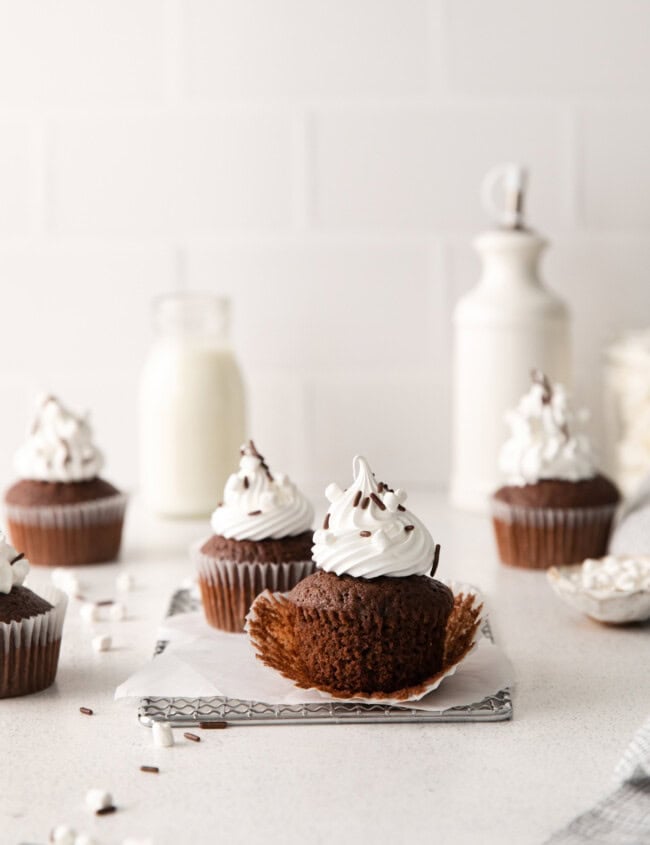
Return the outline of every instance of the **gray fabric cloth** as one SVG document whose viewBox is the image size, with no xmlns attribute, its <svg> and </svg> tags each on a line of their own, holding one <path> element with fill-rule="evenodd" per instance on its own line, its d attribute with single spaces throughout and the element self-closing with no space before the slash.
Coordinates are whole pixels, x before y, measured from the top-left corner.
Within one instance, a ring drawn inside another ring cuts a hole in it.
<svg viewBox="0 0 650 845">
<path fill-rule="evenodd" d="M 546 845 L 650 845 L 650 718 L 636 734 L 615 771 L 616 780 L 619 785 L 617 789 L 601 801 L 592 809 L 577 817 L 566 827 L 547 840 Z"/>
</svg>

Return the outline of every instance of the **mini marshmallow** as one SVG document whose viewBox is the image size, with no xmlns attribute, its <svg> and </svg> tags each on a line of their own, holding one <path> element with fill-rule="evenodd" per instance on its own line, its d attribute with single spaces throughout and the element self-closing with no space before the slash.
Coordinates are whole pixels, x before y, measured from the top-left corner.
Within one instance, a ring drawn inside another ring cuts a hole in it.
<svg viewBox="0 0 650 845">
<path fill-rule="evenodd" d="M 332 503 L 336 502 L 343 495 L 343 491 L 337 483 L 333 482 L 326 487 L 325 491 L 325 495 L 328 500 Z"/>
<path fill-rule="evenodd" d="M 80 584 L 78 578 L 72 573 L 60 567 L 56 567 L 51 574 L 51 579 L 54 585 L 65 592 L 69 595 L 77 595 L 80 591 Z"/>
<path fill-rule="evenodd" d="M 125 619 L 126 615 L 126 610 L 124 604 L 117 602 L 109 607 L 109 618 L 113 621 L 121 621 Z"/>
<path fill-rule="evenodd" d="M 650 580 L 650 558 L 620 558 L 610 555 L 604 558 L 596 560 L 588 559 L 583 564 L 581 574 L 581 581 L 583 589 L 629 593 L 649 588 Z"/>
<path fill-rule="evenodd" d="M 86 622 L 90 623 L 98 621 L 99 617 L 99 609 L 97 605 L 91 602 L 85 602 L 80 609 L 80 617 Z"/>
<path fill-rule="evenodd" d="M 93 812 L 112 806 L 113 802 L 111 793 L 105 790 L 97 788 L 94 788 L 87 791 L 85 799 L 86 807 Z"/>
<path fill-rule="evenodd" d="M 152 733 L 154 746 L 159 747 L 170 747 L 174 745 L 174 738 L 172 728 L 170 722 L 154 722 L 152 728 Z"/>
<path fill-rule="evenodd" d="M 71 826 L 64 824 L 56 826 L 51 832 L 50 837 L 50 841 L 56 845 L 75 845 L 76 832 Z"/>
<path fill-rule="evenodd" d="M 118 575 L 116 579 L 116 589 L 120 592 L 128 592 L 132 590 L 134 586 L 134 581 L 133 576 L 129 573 L 125 572 Z"/>
<path fill-rule="evenodd" d="M 396 512 L 400 503 L 396 495 L 392 491 L 387 491 L 383 497 L 383 501 L 387 509 L 391 512 Z"/>
<path fill-rule="evenodd" d="M 106 634 L 102 634 L 96 636 L 92 638 L 91 643 L 92 647 L 95 652 L 102 652 L 110 650 L 112 643 L 112 639 L 110 635 Z"/>
</svg>

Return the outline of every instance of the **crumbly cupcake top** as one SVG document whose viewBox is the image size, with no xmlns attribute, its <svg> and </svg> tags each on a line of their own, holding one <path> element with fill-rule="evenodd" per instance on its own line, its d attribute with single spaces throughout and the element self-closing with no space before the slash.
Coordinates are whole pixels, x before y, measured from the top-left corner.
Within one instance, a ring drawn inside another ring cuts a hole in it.
<svg viewBox="0 0 650 845">
<path fill-rule="evenodd" d="M 48 395 L 38 400 L 34 417 L 26 441 L 18 450 L 15 457 L 15 468 L 20 478 L 52 482 L 73 482 L 87 480 L 97 477 L 104 463 L 103 455 L 93 442 L 92 431 L 87 416 L 78 416 L 63 406 L 56 397 Z"/>
<path fill-rule="evenodd" d="M 215 533 L 229 539 L 257 541 L 267 539 L 277 539 L 294 536 L 310 530 L 313 519 L 313 509 L 310 503 L 289 478 L 281 473 L 272 473 L 264 459 L 251 440 L 241 447 L 240 469 L 228 478 L 224 491 L 224 498 L 212 515 L 211 524 Z"/>
<path fill-rule="evenodd" d="M 589 439 L 581 430 L 588 416 L 586 411 L 575 412 L 572 408 L 564 387 L 559 384 L 552 385 L 544 374 L 534 370 L 530 389 L 522 398 L 517 407 L 506 415 L 506 421 L 512 433 L 500 452 L 499 466 L 509 485 L 520 486 L 531 484 L 543 479 L 578 481 L 594 477 L 597 473 L 595 459 Z"/>
<path fill-rule="evenodd" d="M 29 570 L 29 564 L 25 557 L 6 541 L 5 535 L 0 532 L 0 593 L 5 594 L 9 594 L 14 586 L 21 586 L 25 579 Z"/>
<path fill-rule="evenodd" d="M 432 569 L 436 547 L 429 532 L 420 520 L 403 506 L 408 494 L 400 489 L 395 490 L 382 481 L 378 483 L 365 457 L 356 456 L 353 460 L 354 482 L 344 491 L 335 483 L 330 484 L 324 493 L 331 503 L 323 525 L 314 535 L 313 557 L 319 567 L 327 572 L 370 579 L 382 576 L 401 577 L 428 574 Z"/>
</svg>

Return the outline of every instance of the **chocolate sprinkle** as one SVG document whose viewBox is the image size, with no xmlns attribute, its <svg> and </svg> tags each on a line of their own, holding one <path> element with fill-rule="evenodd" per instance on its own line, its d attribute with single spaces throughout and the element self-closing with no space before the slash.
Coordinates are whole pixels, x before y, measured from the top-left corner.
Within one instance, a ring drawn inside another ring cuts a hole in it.
<svg viewBox="0 0 650 845">
<path fill-rule="evenodd" d="M 249 487 L 249 480 L 247 476 L 244 476 L 243 483 L 245 489 L 248 489 Z"/>
<path fill-rule="evenodd" d="M 357 507 L 361 499 L 362 494 L 361 490 L 357 491 L 357 492 L 353 501 L 353 507 Z"/>
<path fill-rule="evenodd" d="M 199 728 L 206 730 L 216 730 L 225 729 L 228 727 L 228 723 L 225 721 L 216 721 L 212 722 L 208 721 L 208 722 L 199 722 Z"/>
<path fill-rule="evenodd" d="M 398 507 L 398 511 L 403 512 L 405 512 L 406 509 L 405 508 L 403 505 L 399 504 Z"/>
<path fill-rule="evenodd" d="M 367 537 L 371 536 L 371 532 L 367 530 L 363 530 L 359 532 L 361 537 Z"/>
<path fill-rule="evenodd" d="M 200 742 L 201 738 L 197 735 L 193 733 L 189 732 L 184 732 L 183 736 L 188 740 L 194 742 Z"/>
<path fill-rule="evenodd" d="M 430 571 L 431 578 L 435 575 L 438 565 L 440 553 L 440 544 L 436 544 L 434 551 L 434 555 L 431 572 Z"/>
<path fill-rule="evenodd" d="M 384 488 L 385 487 L 384 482 L 379 482 L 378 487 L 378 489 L 379 493 L 383 492 Z"/>
<path fill-rule="evenodd" d="M 103 600 L 94 602 L 94 604 L 98 607 L 110 606 L 116 603 L 113 599 L 105 599 L 107 600 Z"/>
<path fill-rule="evenodd" d="M 10 561 L 10 565 L 12 565 L 25 557 L 25 553 L 20 553 Z"/>
<path fill-rule="evenodd" d="M 406 532 L 410 532 L 414 530 L 415 528 L 415 526 L 411 524 L 407 524 L 404 529 Z"/>
<path fill-rule="evenodd" d="M 386 510 L 386 506 L 376 493 L 372 492 L 370 498 L 371 496 L 372 501 L 380 508 L 381 511 Z"/>
<path fill-rule="evenodd" d="M 255 510 L 248 513 L 249 516 L 254 516 L 259 515 L 263 512 L 260 510 Z"/>
<path fill-rule="evenodd" d="M 370 501 L 369 497 L 365 497 L 361 502 L 361 508 L 365 510 L 368 506 Z"/>
<path fill-rule="evenodd" d="M 93 715 L 94 711 L 90 708 L 84 706 L 79 708 L 80 713 L 81 713 L 85 715 Z"/>
<path fill-rule="evenodd" d="M 117 811 L 117 807 L 113 805 L 105 807 L 96 810 L 96 815 L 101 816 L 111 814 Z"/>
<path fill-rule="evenodd" d="M 158 774 L 160 770 L 157 766 L 142 765 L 141 767 L 140 765 L 140 771 L 147 773 L 154 773 Z"/>
<path fill-rule="evenodd" d="M 328 511 L 325 516 L 323 524 L 323 529 L 328 530 L 329 526 L 330 515 Z"/>
</svg>

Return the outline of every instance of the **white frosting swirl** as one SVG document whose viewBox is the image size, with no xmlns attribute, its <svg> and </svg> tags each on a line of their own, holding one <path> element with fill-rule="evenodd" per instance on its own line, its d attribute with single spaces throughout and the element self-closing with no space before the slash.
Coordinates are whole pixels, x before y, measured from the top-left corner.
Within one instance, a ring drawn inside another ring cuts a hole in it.
<svg viewBox="0 0 650 845">
<path fill-rule="evenodd" d="M 241 447 L 240 470 L 229 477 L 224 490 L 224 500 L 213 513 L 211 523 L 215 533 L 230 539 L 249 540 L 278 539 L 297 535 L 311 529 L 314 515 L 312 505 L 287 476 L 279 473 L 272 474 L 261 455 L 257 451 L 252 441 Z"/>
<path fill-rule="evenodd" d="M 313 557 L 319 567 L 328 572 L 370 579 L 382 576 L 400 577 L 429 574 L 434 560 L 435 546 L 429 531 L 412 513 L 402 506 L 407 494 L 399 489 L 393 490 L 386 485 L 377 483 L 366 459 L 357 455 L 353 460 L 353 485 L 343 492 L 337 484 L 330 484 L 325 491 L 331 505 L 323 527 L 314 533 Z"/>
<path fill-rule="evenodd" d="M 24 557 L 18 553 L 14 547 L 9 544 L 3 534 L 0 531 L 0 593 L 9 594 L 13 587 L 22 585 L 29 570 L 29 563 Z"/>
<path fill-rule="evenodd" d="M 534 483 L 542 479 L 552 479 L 576 481 L 596 476 L 595 458 L 588 438 L 579 430 L 589 415 L 584 411 L 576 413 L 572 410 L 564 387 L 558 384 L 551 386 L 545 376 L 535 372 L 532 386 L 520 401 L 516 409 L 505 415 L 512 434 L 501 449 L 499 460 L 500 469 L 506 478 L 508 484 L 519 486 Z"/>
<path fill-rule="evenodd" d="M 86 416 L 78 416 L 64 407 L 56 397 L 46 396 L 38 401 L 36 411 L 27 440 L 18 450 L 15 457 L 15 469 L 21 478 L 54 482 L 71 482 L 88 480 L 97 476 L 103 465 L 103 453 L 93 444 L 91 427 Z"/>
</svg>

